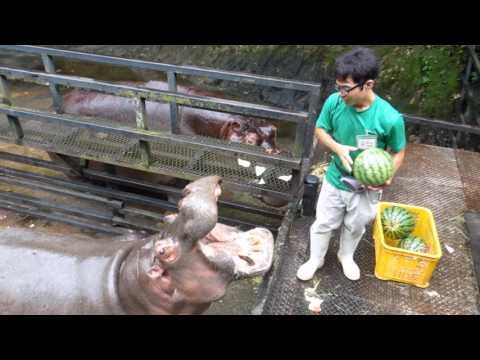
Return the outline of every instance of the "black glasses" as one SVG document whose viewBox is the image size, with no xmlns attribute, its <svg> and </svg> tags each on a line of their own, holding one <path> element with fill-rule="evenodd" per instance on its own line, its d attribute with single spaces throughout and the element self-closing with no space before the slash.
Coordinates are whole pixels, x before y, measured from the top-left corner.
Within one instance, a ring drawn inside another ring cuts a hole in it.
<svg viewBox="0 0 480 360">
<path fill-rule="evenodd" d="M 355 89 L 364 85 L 364 83 L 360 83 L 355 86 L 351 87 L 347 86 L 340 86 L 337 84 L 335 84 L 335 90 L 339 92 L 348 94 Z"/>
</svg>

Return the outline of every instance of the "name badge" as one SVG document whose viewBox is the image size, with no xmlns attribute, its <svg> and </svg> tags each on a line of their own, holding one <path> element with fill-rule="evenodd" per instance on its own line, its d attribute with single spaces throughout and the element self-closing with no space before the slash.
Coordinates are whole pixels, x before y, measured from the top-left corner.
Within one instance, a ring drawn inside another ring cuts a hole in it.
<svg viewBox="0 0 480 360">
<path fill-rule="evenodd" d="M 377 135 L 357 135 L 356 138 L 357 144 L 357 148 L 364 150 L 371 148 L 377 147 Z"/>
</svg>

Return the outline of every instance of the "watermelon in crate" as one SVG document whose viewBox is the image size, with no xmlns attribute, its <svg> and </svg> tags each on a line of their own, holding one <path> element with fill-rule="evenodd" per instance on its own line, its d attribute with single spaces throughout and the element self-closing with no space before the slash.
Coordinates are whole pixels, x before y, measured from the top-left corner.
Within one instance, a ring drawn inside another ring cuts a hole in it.
<svg viewBox="0 0 480 360">
<path fill-rule="evenodd" d="M 399 240 L 404 238 L 410 235 L 414 231 L 416 223 L 415 217 L 410 211 L 405 208 L 397 206 L 392 206 L 384 209 L 381 216 L 383 230 L 386 237 L 392 240 Z"/>
<path fill-rule="evenodd" d="M 428 246 L 424 240 L 419 237 L 413 235 L 409 235 L 409 236 L 401 240 L 399 244 L 399 247 L 404 250 L 415 252 L 426 253 L 429 251 Z"/>
</svg>

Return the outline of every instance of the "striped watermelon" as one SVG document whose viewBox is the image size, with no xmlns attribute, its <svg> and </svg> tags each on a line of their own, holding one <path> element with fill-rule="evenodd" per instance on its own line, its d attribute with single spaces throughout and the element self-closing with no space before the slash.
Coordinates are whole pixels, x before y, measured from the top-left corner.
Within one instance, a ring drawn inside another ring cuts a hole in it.
<svg viewBox="0 0 480 360">
<path fill-rule="evenodd" d="M 428 251 L 428 247 L 425 241 L 422 239 L 416 236 L 410 235 L 400 241 L 399 246 L 402 249 L 415 252 L 427 253 Z"/>
<path fill-rule="evenodd" d="M 392 239 L 402 239 L 410 235 L 414 229 L 416 224 L 416 220 L 414 216 L 407 209 L 396 206 L 392 206 L 384 209 L 382 213 L 381 220 L 382 225 L 384 232 L 386 236 Z"/>
<path fill-rule="evenodd" d="M 379 148 L 373 148 L 363 151 L 355 160 L 353 166 L 353 175 L 363 184 L 369 186 L 379 186 L 384 185 L 386 181 L 390 179 L 393 175 L 393 159 L 389 153 Z"/>
</svg>

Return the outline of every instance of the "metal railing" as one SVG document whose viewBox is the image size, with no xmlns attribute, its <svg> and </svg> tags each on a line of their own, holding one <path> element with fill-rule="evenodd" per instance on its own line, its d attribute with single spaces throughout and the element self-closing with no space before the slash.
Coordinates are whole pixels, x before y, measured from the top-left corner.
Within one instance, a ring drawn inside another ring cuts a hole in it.
<svg viewBox="0 0 480 360">
<path fill-rule="evenodd" d="M 147 169 L 151 161 L 150 141 L 166 141 L 179 145 L 183 144 L 216 152 L 234 154 L 240 156 L 245 155 L 264 164 L 289 167 L 292 171 L 291 193 L 286 198 L 290 199 L 298 198 L 308 166 L 309 156 L 312 149 L 314 128 L 318 114 L 321 86 L 317 84 L 269 77 L 190 66 L 178 66 L 139 60 L 128 59 L 25 45 L 0 45 L 0 50 L 40 55 L 46 72 L 0 67 L 0 90 L 3 105 L 0 105 L 0 113 L 5 114 L 17 139 L 17 143 L 21 144 L 24 136 L 22 125 L 18 118 L 28 118 L 61 124 L 76 128 L 87 128 L 92 130 L 110 133 L 121 134 L 138 141 L 144 164 Z M 178 136 L 178 106 L 204 109 L 293 123 L 296 127 L 293 156 L 283 155 L 268 155 L 255 149 L 198 141 L 194 137 Z M 178 74 L 202 77 L 305 92 L 309 93 L 308 111 L 290 111 L 274 107 L 217 98 L 182 94 L 177 92 L 177 78 Z M 137 107 L 136 129 L 124 126 L 110 126 L 96 122 L 95 119 L 61 114 L 62 98 L 60 94 L 60 86 L 85 89 L 135 99 Z M 155 90 L 106 82 L 83 77 L 57 75 L 54 62 L 56 57 L 135 68 L 161 71 L 167 74 L 169 87 L 167 91 Z M 8 80 L 20 80 L 49 87 L 56 113 L 13 107 L 10 100 Z M 150 131 L 148 118 L 145 110 L 146 101 L 170 103 L 170 131 Z"/>
<path fill-rule="evenodd" d="M 85 61 L 133 68 L 159 71 L 167 74 L 169 87 L 169 92 L 177 93 L 177 75 L 197 76 L 220 80 L 225 80 L 255 85 L 300 91 L 309 93 L 308 121 L 297 124 L 294 155 L 307 157 L 311 149 L 311 141 L 307 141 L 313 136 L 314 128 L 307 125 L 314 123 L 318 114 L 321 87 L 319 84 L 289 80 L 272 77 L 254 75 L 237 72 L 226 71 L 190 66 L 179 66 L 140 60 L 129 59 L 71 51 L 24 45 L 0 45 L 0 49 L 26 53 L 40 55 L 47 73 L 51 74 L 55 73 L 54 57 Z M 178 133 L 178 112 L 176 98 L 170 101 L 171 107 L 171 127 L 174 133 Z M 51 84 L 50 87 L 55 106 L 58 111 L 61 107 L 61 98 L 56 84 Z M 279 117 L 278 120 L 295 121 L 290 117 Z M 214 110 L 229 110 L 228 106 L 224 108 L 210 108 Z M 257 115 L 252 112 L 252 116 Z"/>
</svg>

